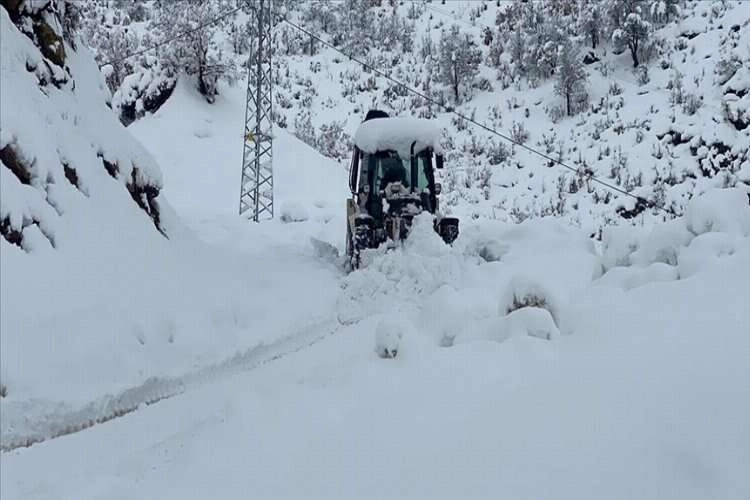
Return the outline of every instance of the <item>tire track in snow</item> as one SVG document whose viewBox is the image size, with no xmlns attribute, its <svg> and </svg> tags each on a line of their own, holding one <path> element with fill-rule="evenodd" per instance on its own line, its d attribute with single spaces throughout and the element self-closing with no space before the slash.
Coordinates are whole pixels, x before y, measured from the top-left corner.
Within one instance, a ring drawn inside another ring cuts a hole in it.
<svg viewBox="0 0 750 500">
<path fill-rule="evenodd" d="M 344 325 L 334 319 L 311 324 L 301 331 L 268 344 L 258 345 L 215 364 L 209 365 L 179 377 L 151 377 L 139 385 L 122 391 L 115 395 L 106 395 L 77 409 L 70 408 L 59 402 L 56 410 L 29 417 L 24 410 L 15 412 L 22 416 L 12 419 L 13 415 L 8 415 L 7 406 L 3 409 L 3 419 L 10 417 L 13 421 L 8 424 L 3 423 L 0 451 L 7 452 L 82 431 L 94 426 L 126 415 L 142 408 L 179 395 L 187 391 L 245 371 L 249 371 L 305 349 L 338 332 Z M 23 429 L 16 431 L 17 426 Z"/>
</svg>

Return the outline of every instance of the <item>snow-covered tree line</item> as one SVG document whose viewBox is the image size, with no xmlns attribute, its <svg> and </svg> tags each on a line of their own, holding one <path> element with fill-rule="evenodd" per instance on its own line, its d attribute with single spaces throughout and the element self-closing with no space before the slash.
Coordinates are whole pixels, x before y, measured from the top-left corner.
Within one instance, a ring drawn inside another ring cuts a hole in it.
<svg viewBox="0 0 750 500">
<path fill-rule="evenodd" d="M 494 26 L 485 26 L 481 38 L 457 23 L 446 24 L 430 21 L 439 37 L 415 40 L 415 24 L 432 5 L 430 1 L 403 2 L 392 0 L 287 0 L 275 3 L 276 14 L 292 16 L 347 53 L 387 67 L 399 65 L 412 54 L 421 56 L 412 60 L 424 68 L 419 82 L 424 90 L 439 91 L 441 98 L 457 103 L 470 99 L 475 88 L 489 89 L 490 82 L 478 80 L 480 63 L 496 68 L 498 81 L 503 88 L 523 80 L 533 86 L 554 77 L 567 114 L 574 114 L 586 105 L 586 81 L 581 50 L 589 45 L 593 50 L 607 43 L 615 52 L 630 51 L 635 67 L 653 56 L 652 27 L 675 20 L 680 14 L 680 0 L 565 0 L 518 2 L 498 11 Z M 95 0 L 81 5 L 84 16 L 83 38 L 96 50 L 100 62 L 111 62 L 104 67 L 111 91 L 115 94 L 115 106 L 124 110 L 126 122 L 160 105 L 170 92 L 179 73 L 195 77 L 199 90 L 210 102 L 218 92 L 219 80 L 234 81 L 251 47 L 254 25 L 251 21 L 253 3 L 234 0 L 150 0 L 135 2 L 127 0 Z M 287 56 L 316 54 L 320 49 L 316 40 L 283 23 L 274 30 L 277 53 Z M 139 57 L 123 59 L 123 55 L 156 45 L 160 47 Z M 243 9 L 237 14 L 217 19 L 239 6 Z M 477 11 L 487 8 L 487 4 L 477 2 Z M 190 30 L 196 30 L 188 36 L 176 36 Z"/>
<path fill-rule="evenodd" d="M 727 122 L 740 131 L 749 122 L 744 87 L 740 84 L 745 56 L 741 40 L 737 49 L 699 62 L 709 68 L 702 76 L 684 67 L 694 33 L 683 34 L 683 24 L 720 17 L 730 0 L 708 4 L 691 0 L 542 0 L 496 4 L 494 0 L 457 4 L 439 1 L 363 0 L 275 0 L 276 14 L 288 16 L 345 53 L 338 53 L 287 24 L 277 22 L 274 28 L 274 121 L 326 155 L 343 160 L 350 154 L 350 128 L 373 106 L 392 114 L 442 119 L 452 125 L 444 141 L 453 170 L 446 181 L 446 206 L 454 195 L 493 203 L 520 219 L 531 214 L 566 213 L 583 198 L 596 197 L 596 203 L 609 204 L 613 197 L 592 187 L 586 176 L 593 171 L 630 191 L 641 190 L 646 196 L 668 201 L 671 184 L 693 183 L 694 168 L 673 160 L 681 135 L 654 131 L 655 116 L 669 114 L 675 130 L 682 129 L 680 115 L 695 116 L 710 107 L 702 105 L 709 86 L 723 86 L 721 109 Z M 243 67 L 253 49 L 254 22 L 248 6 L 233 0 L 209 0 L 194 9 L 175 9 L 174 4 L 190 5 L 194 0 L 131 2 L 119 0 L 98 0 L 89 4 L 99 17 L 85 16 L 83 33 L 102 61 L 115 60 L 104 68 L 114 94 L 113 105 L 127 122 L 159 106 L 168 96 L 177 78 L 185 77 L 211 101 L 227 82 L 245 73 Z M 582 170 L 575 175 L 550 168 L 551 181 L 537 177 L 521 180 L 511 173 L 539 163 L 508 143 L 472 126 L 466 120 L 444 116 L 445 106 L 459 109 L 462 113 Z M 501 207 L 497 185 L 507 189 L 528 184 L 529 192 L 556 193 L 552 205 L 534 201 L 527 206 Z M 202 38 L 169 41 L 184 14 L 183 31 L 240 4 L 242 11 L 205 27 Z M 653 167 L 620 143 L 632 133 L 639 149 L 653 149 Z M 636 120 L 629 110 L 641 89 L 654 103 L 645 117 L 639 104 Z M 123 61 L 114 56 L 163 42 L 158 49 Z M 430 98 L 425 99 L 368 69 L 369 64 Z M 635 173 L 633 164 L 657 174 Z M 644 191 L 654 183 L 654 193 Z M 717 169 L 705 167 L 711 176 Z"/>
<path fill-rule="evenodd" d="M 232 83 L 237 77 L 237 62 L 224 43 L 239 28 L 245 28 L 237 23 L 237 15 L 221 17 L 237 7 L 235 0 L 214 0 L 207 2 L 196 0 L 151 0 L 134 2 L 129 0 L 95 0 L 80 4 L 84 19 L 82 35 L 86 43 L 94 49 L 113 96 L 113 107 L 119 112 L 123 123 L 130 123 L 147 111 L 154 111 L 169 97 L 180 74 L 187 75 L 195 79 L 197 89 L 211 102 L 218 93 L 218 83 L 221 79 Z M 126 57 L 137 52 L 144 52 L 136 57 Z M 240 52 L 247 47 L 237 47 Z"/>
</svg>

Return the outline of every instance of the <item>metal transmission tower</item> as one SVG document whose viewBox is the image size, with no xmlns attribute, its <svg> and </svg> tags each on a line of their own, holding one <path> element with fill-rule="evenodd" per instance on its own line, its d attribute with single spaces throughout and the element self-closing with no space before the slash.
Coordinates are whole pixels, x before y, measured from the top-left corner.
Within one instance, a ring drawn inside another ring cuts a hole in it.
<svg viewBox="0 0 750 500">
<path fill-rule="evenodd" d="M 239 215 L 247 214 L 254 222 L 273 217 L 272 121 L 271 54 L 271 0 L 247 0 L 257 17 L 256 36 L 248 63 L 248 75 L 241 187 Z"/>
</svg>

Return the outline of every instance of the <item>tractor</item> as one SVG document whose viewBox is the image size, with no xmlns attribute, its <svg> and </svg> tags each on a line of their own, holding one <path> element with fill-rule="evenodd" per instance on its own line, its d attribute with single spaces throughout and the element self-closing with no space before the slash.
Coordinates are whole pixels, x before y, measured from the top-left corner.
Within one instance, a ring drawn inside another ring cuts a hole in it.
<svg viewBox="0 0 750 500">
<path fill-rule="evenodd" d="M 427 211 L 434 216 L 434 228 L 446 244 L 452 244 L 459 234 L 459 220 L 454 217 L 445 217 L 440 213 L 438 196 L 441 192 L 441 184 L 435 181 L 435 169 L 442 169 L 444 162 L 439 143 L 440 131 L 431 121 L 408 118 L 389 117 L 385 112 L 371 109 L 356 132 L 350 168 L 349 184 L 352 196 L 347 201 L 347 224 L 346 249 L 351 269 L 359 269 L 361 262 L 361 252 L 366 249 L 374 249 L 385 243 L 391 248 L 396 246 L 408 236 L 414 216 Z"/>
</svg>

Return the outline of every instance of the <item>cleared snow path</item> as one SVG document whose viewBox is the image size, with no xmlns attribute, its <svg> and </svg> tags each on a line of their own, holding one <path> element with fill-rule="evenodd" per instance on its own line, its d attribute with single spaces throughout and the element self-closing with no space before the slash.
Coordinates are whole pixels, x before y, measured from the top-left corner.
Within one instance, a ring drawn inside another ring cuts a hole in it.
<svg viewBox="0 0 750 500">
<path fill-rule="evenodd" d="M 175 396 L 204 385 L 238 373 L 251 370 L 266 363 L 274 361 L 313 345 L 338 331 L 339 325 L 334 321 L 315 323 L 296 333 L 267 344 L 260 344 L 217 364 L 210 365 L 180 377 L 152 377 L 139 386 L 133 387 L 114 395 L 107 395 L 80 408 L 71 408 L 60 402 L 51 412 L 45 404 L 40 412 L 14 411 L 13 404 L 4 407 L 3 429 L 1 450 L 5 452 L 78 432 L 122 416 L 144 407 Z M 33 402 L 23 402 L 24 407 L 33 406 Z"/>
</svg>

